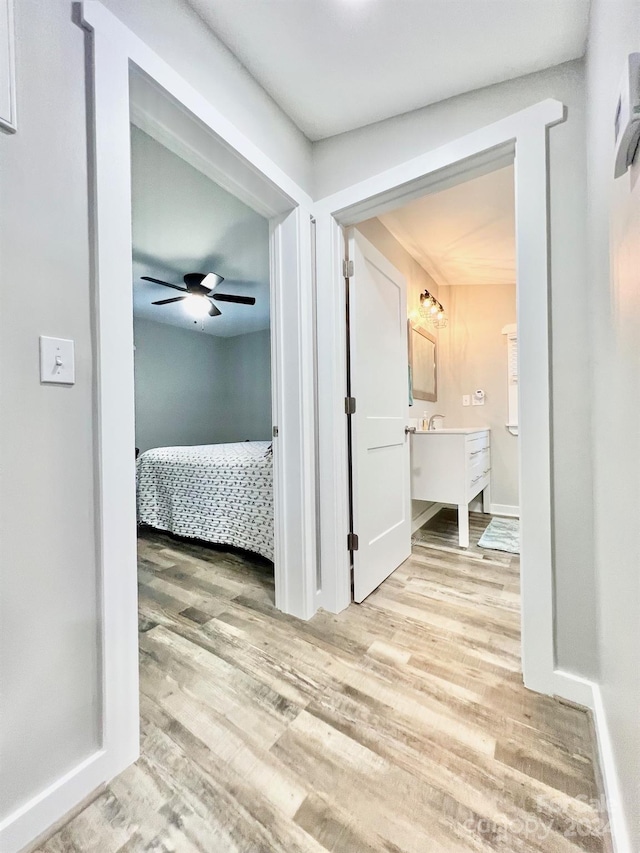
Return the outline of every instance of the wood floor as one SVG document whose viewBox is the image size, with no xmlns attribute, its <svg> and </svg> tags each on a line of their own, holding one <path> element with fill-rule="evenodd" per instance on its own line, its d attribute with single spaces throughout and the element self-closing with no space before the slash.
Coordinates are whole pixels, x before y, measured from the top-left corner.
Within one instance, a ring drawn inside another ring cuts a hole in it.
<svg viewBox="0 0 640 853">
<path fill-rule="evenodd" d="M 466 552 L 457 548 L 454 515 L 444 512 L 419 531 L 412 557 L 366 601 L 336 616 L 320 612 L 307 623 L 280 614 L 273 607 L 273 575 L 267 563 L 146 532 L 140 538 L 140 649 L 142 754 L 139 761 L 109 785 L 90 805 L 39 849 L 43 853 L 174 851 L 178 853 L 371 851 L 429 853 L 464 851 L 604 851 L 609 845 L 594 776 L 589 722 L 585 711 L 524 690 L 519 670 L 518 558 L 472 547 Z M 486 516 L 471 516 L 471 543 L 476 543 L 486 524 Z"/>
</svg>

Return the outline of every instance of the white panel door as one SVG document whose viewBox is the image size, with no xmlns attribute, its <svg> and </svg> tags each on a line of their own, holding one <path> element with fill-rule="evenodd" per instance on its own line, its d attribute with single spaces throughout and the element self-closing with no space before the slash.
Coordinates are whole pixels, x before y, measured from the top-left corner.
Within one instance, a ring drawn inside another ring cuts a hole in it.
<svg viewBox="0 0 640 853">
<path fill-rule="evenodd" d="M 411 554 L 411 523 L 409 439 L 405 432 L 408 402 L 408 357 L 406 280 L 358 231 L 351 229 L 348 235 L 349 258 L 353 263 L 353 273 L 349 279 L 350 356 L 351 396 L 356 398 L 356 410 L 351 419 L 353 529 L 359 539 L 359 547 L 354 553 L 354 600 L 360 603 Z"/>
</svg>

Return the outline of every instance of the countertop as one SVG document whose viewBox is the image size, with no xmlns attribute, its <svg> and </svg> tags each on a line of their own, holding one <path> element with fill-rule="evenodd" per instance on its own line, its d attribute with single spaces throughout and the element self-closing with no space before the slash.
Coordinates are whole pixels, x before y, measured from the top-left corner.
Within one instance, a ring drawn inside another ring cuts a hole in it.
<svg viewBox="0 0 640 853">
<path fill-rule="evenodd" d="M 427 430 L 416 430 L 415 435 L 426 435 L 449 434 L 462 434 L 466 435 L 483 432 L 490 432 L 490 427 L 468 427 L 466 428 L 445 428 L 426 431 Z"/>
</svg>

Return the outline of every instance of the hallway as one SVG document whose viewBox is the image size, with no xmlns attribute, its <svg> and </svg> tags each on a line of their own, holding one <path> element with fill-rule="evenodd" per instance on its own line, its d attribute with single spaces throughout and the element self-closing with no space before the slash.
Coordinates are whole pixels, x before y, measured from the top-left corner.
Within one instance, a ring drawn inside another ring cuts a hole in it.
<svg viewBox="0 0 640 853">
<path fill-rule="evenodd" d="M 273 574 L 268 563 L 145 531 L 139 540 L 142 751 L 140 760 L 105 789 L 77 816 L 38 850 L 42 853 L 165 851 L 221 853 L 228 851 L 300 851 L 452 853 L 456 851 L 608 851 L 601 834 L 606 816 L 598 811 L 589 719 L 582 709 L 524 690 L 519 669 L 518 557 L 476 548 L 487 517 L 471 515 L 471 549 L 458 549 L 453 514 L 444 510 L 418 533 L 412 557 L 363 603 L 336 615 L 321 612 L 305 624 L 273 608 Z"/>
</svg>

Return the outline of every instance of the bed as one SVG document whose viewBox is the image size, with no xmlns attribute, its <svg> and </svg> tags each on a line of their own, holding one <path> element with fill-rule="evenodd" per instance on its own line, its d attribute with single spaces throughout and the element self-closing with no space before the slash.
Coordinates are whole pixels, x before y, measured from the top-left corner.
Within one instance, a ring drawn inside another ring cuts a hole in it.
<svg viewBox="0 0 640 853">
<path fill-rule="evenodd" d="M 137 458 L 137 504 L 138 522 L 179 535 L 252 551 L 274 561 L 273 507 L 273 458 L 269 441 L 253 441 L 210 445 L 163 447 L 147 450 Z"/>
</svg>

